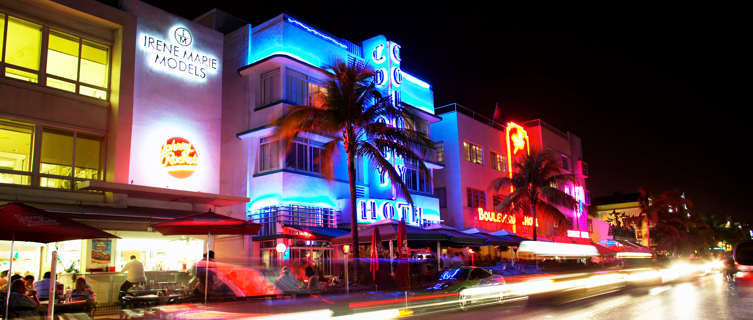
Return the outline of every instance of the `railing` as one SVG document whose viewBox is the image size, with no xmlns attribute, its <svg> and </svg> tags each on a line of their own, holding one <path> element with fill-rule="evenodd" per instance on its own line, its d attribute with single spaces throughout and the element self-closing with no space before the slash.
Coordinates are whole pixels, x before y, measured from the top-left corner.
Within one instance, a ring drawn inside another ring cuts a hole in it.
<svg viewBox="0 0 753 320">
<path fill-rule="evenodd" d="M 10 185 L 23 186 L 56 190 L 60 190 L 77 191 L 79 183 L 92 180 L 92 179 L 69 176 L 54 175 L 27 171 L 21 171 L 4 169 L 0 169 L 0 184 Z M 59 187 L 52 187 L 44 185 L 42 179 L 48 179 L 54 181 L 58 181 L 62 182 Z"/>
<path fill-rule="evenodd" d="M 466 107 L 456 103 L 452 103 L 441 107 L 435 108 L 435 114 L 438 115 L 444 113 L 455 111 L 459 112 L 471 117 L 473 119 L 500 130 L 505 130 L 505 125 L 479 113 L 469 109 Z"/>
<path fill-rule="evenodd" d="M 301 226 L 332 228 L 337 228 L 337 223 L 336 218 L 338 213 L 335 209 L 295 205 L 282 205 L 276 206 L 265 207 L 248 214 L 248 220 L 261 224 L 261 229 L 258 235 L 269 235 L 280 234 L 283 230 L 277 230 L 278 224 Z"/>
</svg>

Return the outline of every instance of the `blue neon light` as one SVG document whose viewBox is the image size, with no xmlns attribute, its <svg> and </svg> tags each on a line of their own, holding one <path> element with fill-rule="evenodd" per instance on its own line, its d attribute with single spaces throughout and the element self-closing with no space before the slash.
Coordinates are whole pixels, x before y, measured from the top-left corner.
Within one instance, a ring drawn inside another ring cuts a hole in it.
<svg viewBox="0 0 753 320">
<path fill-rule="evenodd" d="M 429 89 L 431 87 L 428 83 L 413 76 L 402 70 L 402 74 L 405 79 L 423 88 Z"/>
<path fill-rule="evenodd" d="M 335 39 L 331 37 L 321 33 L 315 29 L 312 28 L 306 25 L 301 22 L 289 17 L 287 17 L 288 21 L 289 22 L 296 25 L 317 36 L 321 38 L 331 42 L 343 48 L 343 49 L 347 49 L 347 46 L 339 42 Z"/>
<path fill-rule="evenodd" d="M 459 273 L 460 269 L 461 268 L 457 268 L 455 269 L 446 271 L 440 276 L 439 281 L 444 281 L 448 280 L 455 279 L 455 276 Z"/>
</svg>

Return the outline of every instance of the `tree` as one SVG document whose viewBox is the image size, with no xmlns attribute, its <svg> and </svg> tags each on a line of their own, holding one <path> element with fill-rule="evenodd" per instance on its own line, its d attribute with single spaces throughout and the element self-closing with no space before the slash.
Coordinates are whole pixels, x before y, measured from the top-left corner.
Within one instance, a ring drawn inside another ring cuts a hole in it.
<svg viewBox="0 0 753 320">
<path fill-rule="evenodd" d="M 394 187 L 400 192 L 407 202 L 413 203 L 408 188 L 386 154 L 393 158 L 400 157 L 407 161 L 418 164 L 420 170 L 428 175 L 429 171 L 422 159 L 433 149 L 433 142 L 423 133 L 412 128 L 413 119 L 406 109 L 399 105 L 393 104 L 391 97 L 381 95 L 374 82 L 374 71 L 357 63 L 338 62 L 331 67 L 324 91 L 315 96 L 313 106 L 289 106 L 281 118 L 275 122 L 277 128 L 273 136 L 282 140 L 283 150 L 288 150 L 295 138 L 302 133 L 313 133 L 331 138 L 324 146 L 324 150 L 319 158 L 324 176 L 328 179 L 334 179 L 334 165 L 333 156 L 338 147 L 342 145 L 347 155 L 347 168 L 350 194 L 352 250 L 354 258 L 359 258 L 356 193 L 356 156 L 367 160 L 381 172 L 386 173 Z M 354 268 L 354 278 L 358 279 L 357 259 Z"/>
<path fill-rule="evenodd" d="M 545 212 L 561 226 L 569 225 L 568 218 L 556 207 L 574 208 L 577 203 L 575 199 L 554 186 L 574 180 L 572 176 L 563 172 L 560 161 L 557 161 L 554 155 L 550 150 L 539 153 L 534 153 L 526 156 L 516 163 L 512 178 L 506 177 L 495 179 L 491 184 L 491 188 L 500 193 L 512 186 L 514 190 L 505 196 L 495 209 L 501 212 L 510 212 L 511 208 L 530 213 L 535 221 L 537 221 L 537 212 Z M 533 241 L 537 240 L 537 223 L 534 221 L 533 232 Z"/>
</svg>

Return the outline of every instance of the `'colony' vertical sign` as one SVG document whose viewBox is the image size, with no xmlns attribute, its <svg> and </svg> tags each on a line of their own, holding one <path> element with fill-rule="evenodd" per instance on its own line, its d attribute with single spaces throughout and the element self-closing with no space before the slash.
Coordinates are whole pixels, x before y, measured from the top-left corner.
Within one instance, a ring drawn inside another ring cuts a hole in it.
<svg viewBox="0 0 753 320">
<path fill-rule="evenodd" d="M 139 47 L 147 53 L 147 62 L 153 69 L 188 80 L 201 81 L 205 80 L 209 75 L 215 75 L 219 67 L 218 58 L 210 54 L 204 52 L 194 47 L 194 40 L 193 35 L 189 29 L 183 26 L 174 26 L 167 32 L 167 37 L 163 37 L 159 35 L 147 33 L 142 33 L 139 37 Z"/>
</svg>

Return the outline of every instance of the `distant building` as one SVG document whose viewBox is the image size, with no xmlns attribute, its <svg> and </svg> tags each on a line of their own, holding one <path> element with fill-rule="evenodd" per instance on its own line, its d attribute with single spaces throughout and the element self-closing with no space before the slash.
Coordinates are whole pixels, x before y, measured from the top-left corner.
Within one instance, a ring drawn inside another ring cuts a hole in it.
<svg viewBox="0 0 753 320">
<path fill-rule="evenodd" d="M 645 246 L 649 246 L 649 239 L 645 236 L 648 231 L 648 225 L 646 220 L 642 221 L 640 226 L 636 228 L 622 224 L 622 228 L 618 228 L 619 223 L 613 217 L 620 215 L 633 218 L 641 216 L 641 211 L 639 199 L 639 193 L 630 193 L 628 194 L 616 193 L 609 196 L 601 197 L 594 199 L 593 204 L 599 218 L 606 221 L 609 221 L 612 226 L 613 234 L 614 239 L 636 240 Z"/>
</svg>

